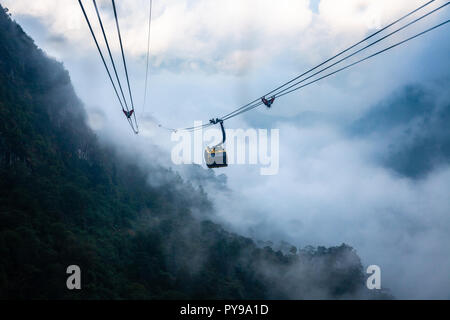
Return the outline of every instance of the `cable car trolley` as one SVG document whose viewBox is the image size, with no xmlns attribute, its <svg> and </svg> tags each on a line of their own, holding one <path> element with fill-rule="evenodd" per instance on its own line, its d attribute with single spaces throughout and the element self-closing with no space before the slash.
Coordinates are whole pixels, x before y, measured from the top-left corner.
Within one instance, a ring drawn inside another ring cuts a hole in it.
<svg viewBox="0 0 450 320">
<path fill-rule="evenodd" d="M 226 150 L 223 145 L 226 140 L 226 135 L 225 130 L 223 124 L 223 120 L 219 119 L 212 119 L 209 123 L 214 124 L 220 123 L 221 128 L 222 132 L 222 142 L 212 147 L 206 147 L 204 155 L 206 164 L 208 168 L 216 168 L 227 167 L 227 157 Z"/>
</svg>

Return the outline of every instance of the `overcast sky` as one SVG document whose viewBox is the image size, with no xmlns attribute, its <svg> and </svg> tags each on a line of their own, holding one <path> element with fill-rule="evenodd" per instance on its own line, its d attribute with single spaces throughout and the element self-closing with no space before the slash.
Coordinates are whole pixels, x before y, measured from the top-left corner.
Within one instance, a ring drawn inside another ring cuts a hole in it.
<svg viewBox="0 0 450 320">
<path fill-rule="evenodd" d="M 400 298 L 450 298 L 450 165 L 450 134 L 447 123 L 450 119 L 449 26 L 444 27 L 374 59 L 277 101 L 270 111 L 259 109 L 225 123 L 228 128 L 275 128 L 280 130 L 280 170 L 277 176 L 260 176 L 258 166 L 231 166 L 216 173 L 227 175 L 230 192 L 209 194 L 218 206 L 217 219 L 236 231 L 264 240 L 286 240 L 297 246 L 349 244 L 355 248 L 366 266 L 376 264 L 382 267 L 382 284 Z M 101 138 L 137 154 L 143 159 L 151 159 L 159 149 L 158 159 L 170 167 L 169 154 L 172 145 L 169 133 L 158 129 L 152 119 L 171 127 L 192 126 L 194 120 L 206 120 L 226 113 L 256 98 L 422 4 L 425 0 L 276 0 L 217 1 L 213 0 L 154 0 L 152 32 L 149 101 L 143 113 L 142 107 L 145 72 L 147 25 L 149 2 L 145 0 L 117 1 L 121 26 L 142 133 L 138 138 L 132 135 L 121 113 L 77 2 L 73 0 L 0 0 L 41 48 L 64 64 L 69 71 L 77 93 L 85 103 L 90 116 L 90 124 Z M 448 8 L 376 46 L 372 52 L 449 18 Z M 118 49 L 110 0 L 98 1 L 116 54 Z M 84 1 L 95 28 L 99 31 L 91 1 Z M 429 8 L 434 8 L 446 2 L 437 1 Z"/>
</svg>

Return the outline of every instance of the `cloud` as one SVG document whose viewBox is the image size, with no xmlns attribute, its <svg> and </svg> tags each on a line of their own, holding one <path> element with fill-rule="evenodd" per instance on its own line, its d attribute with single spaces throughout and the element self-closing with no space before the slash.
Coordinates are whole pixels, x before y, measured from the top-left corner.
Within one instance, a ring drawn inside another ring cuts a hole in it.
<svg viewBox="0 0 450 320">
<path fill-rule="evenodd" d="M 308 0 L 279 0 L 276 5 L 270 0 L 226 1 L 174 1 L 154 2 L 152 33 L 152 60 L 156 66 L 180 61 L 203 64 L 224 70 L 240 69 L 243 62 L 235 62 L 240 57 L 245 60 L 257 48 L 268 52 L 276 50 L 280 46 L 271 44 L 291 39 L 308 26 L 312 18 Z M 77 47 L 80 52 L 88 50 L 92 45 L 90 36 L 77 2 L 67 2 L 47 0 L 40 0 L 30 3 L 26 1 L 13 1 L 5 0 L 5 5 L 9 7 L 15 15 L 27 15 L 39 18 L 52 35 L 68 37 Z M 123 36 L 127 53 L 136 57 L 145 56 L 147 47 L 148 1 L 118 1 L 118 8 Z M 98 1 L 104 20 L 105 27 L 112 39 L 116 38 L 114 21 L 110 1 Z M 92 3 L 84 1 L 84 5 L 94 27 L 99 32 L 98 37 L 102 40 Z M 119 50 L 116 41 L 111 41 L 115 50 Z"/>
<path fill-rule="evenodd" d="M 201 0 L 195 1 L 181 0 L 171 0 L 160 2 L 154 1 L 151 45 L 152 63 L 156 66 L 166 66 L 180 63 L 194 69 L 199 65 L 223 72 L 240 72 L 249 61 L 265 63 L 272 57 L 286 50 L 298 55 L 299 50 L 317 52 L 314 48 L 323 43 L 334 44 L 343 37 L 356 40 L 372 29 L 377 28 L 404 13 L 406 8 L 414 8 L 423 2 L 418 0 L 412 1 L 401 0 L 394 3 L 387 1 L 371 1 L 352 0 L 338 1 L 323 0 L 319 2 L 317 14 L 312 12 L 309 0 L 280 0 L 275 3 L 270 0 L 223 1 Z M 32 1 L 3 0 L 4 4 L 16 15 L 32 16 L 39 19 L 53 37 L 63 37 L 69 39 L 78 54 L 89 55 L 92 48 L 92 41 L 77 1 L 36 0 Z M 145 0 L 117 1 L 121 26 L 126 52 L 136 58 L 144 58 L 147 47 L 147 27 L 149 3 Z M 106 29 L 111 39 L 117 40 L 116 32 L 110 0 L 98 0 Z M 84 1 L 85 8 L 101 43 L 103 42 L 93 6 L 90 1 Z M 118 41 L 110 41 L 116 53 L 119 48 Z"/>
</svg>

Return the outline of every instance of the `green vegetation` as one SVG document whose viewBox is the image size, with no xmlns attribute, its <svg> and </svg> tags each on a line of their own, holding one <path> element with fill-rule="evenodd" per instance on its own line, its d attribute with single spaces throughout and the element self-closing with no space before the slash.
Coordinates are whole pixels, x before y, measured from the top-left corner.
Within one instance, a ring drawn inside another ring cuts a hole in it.
<svg viewBox="0 0 450 320">
<path fill-rule="evenodd" d="M 85 112 L 72 87 L 69 76 L 61 64 L 47 57 L 9 16 L 0 8 L 0 286 L 0 299 L 123 299 L 248 298 L 326 298 L 369 297 L 364 288 L 364 275 L 360 261 L 353 249 L 345 245 L 333 248 L 312 248 L 298 251 L 294 248 L 286 254 L 268 247 L 260 248 L 251 240 L 228 232 L 212 222 L 196 220 L 191 214 L 192 209 L 207 212 L 213 210 L 205 194 L 190 187 L 171 171 L 155 167 L 176 182 L 177 188 L 170 184 L 153 188 L 148 182 L 154 172 L 147 172 L 99 144 L 95 136 L 85 124 Z M 66 290 L 66 267 L 73 264 L 80 265 L 82 272 L 82 291 Z"/>
</svg>

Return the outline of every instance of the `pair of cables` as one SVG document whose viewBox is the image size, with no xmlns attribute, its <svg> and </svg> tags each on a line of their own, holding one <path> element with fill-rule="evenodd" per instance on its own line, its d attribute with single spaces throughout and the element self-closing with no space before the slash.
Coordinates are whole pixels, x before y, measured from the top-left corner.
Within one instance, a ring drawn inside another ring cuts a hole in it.
<svg viewBox="0 0 450 320">
<path fill-rule="evenodd" d="M 111 50 L 101 16 L 97 5 L 96 0 L 93 0 L 93 3 L 108 53 L 117 84 L 115 82 L 104 56 L 88 16 L 81 0 L 77 0 L 80 6 L 100 56 L 114 90 L 115 94 L 131 128 L 135 134 L 139 134 L 139 129 L 134 106 L 133 96 L 131 88 L 126 60 L 123 47 L 122 35 L 121 35 L 117 9 L 115 2 L 115 0 L 112 0 L 112 4 L 118 37 L 121 50 L 121 55 L 126 78 L 127 85 L 129 96 L 129 101 L 126 99 L 122 85 Z"/>
<path fill-rule="evenodd" d="M 342 51 L 333 57 L 320 64 L 280 86 L 262 97 L 270 96 L 276 99 L 284 96 L 313 84 L 347 69 L 377 56 L 385 52 L 395 48 L 447 24 L 450 20 L 447 20 L 410 37 L 385 48 L 345 66 L 327 74 L 322 73 L 350 58 L 355 56 L 373 46 L 429 16 L 436 13 L 448 6 L 450 1 L 426 13 L 403 26 L 391 32 L 377 40 L 346 56 L 310 75 L 302 79 L 301 78 L 305 76 L 335 59 L 373 37 L 379 34 L 389 28 L 429 5 L 436 0 L 433 0 L 412 11 L 404 16 L 369 36 L 357 43 Z M 242 114 L 265 104 L 258 99 L 222 117 L 223 120 L 227 120 Z M 319 78 L 306 82 L 316 76 Z"/>
<path fill-rule="evenodd" d="M 371 39 L 397 24 L 429 6 L 437 0 L 431 0 L 401 17 L 377 31 L 373 33 L 330 58 L 288 81 L 260 97 L 219 118 L 220 120 L 225 121 L 243 114 L 263 105 L 270 107 L 274 100 L 292 93 L 345 70 L 368 60 L 426 34 L 449 23 L 449 19 L 423 31 L 358 60 L 345 66 L 339 67 L 343 62 L 365 51 L 371 47 L 391 37 L 401 31 L 409 27 L 447 7 L 450 3 L 447 2 L 428 12 L 422 15 L 403 26 L 398 28 L 377 40 L 370 43 L 360 49 L 350 53 L 354 49 Z M 185 128 L 178 130 L 192 131 L 199 130 L 214 125 L 211 122 L 200 126 Z M 337 70 L 327 73 L 324 72 L 335 66 L 339 66 Z M 347 53 L 349 54 L 336 61 L 335 60 Z M 271 104 L 267 103 L 270 98 Z"/>
</svg>

